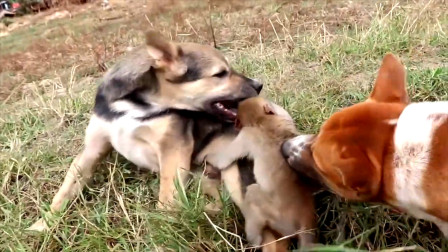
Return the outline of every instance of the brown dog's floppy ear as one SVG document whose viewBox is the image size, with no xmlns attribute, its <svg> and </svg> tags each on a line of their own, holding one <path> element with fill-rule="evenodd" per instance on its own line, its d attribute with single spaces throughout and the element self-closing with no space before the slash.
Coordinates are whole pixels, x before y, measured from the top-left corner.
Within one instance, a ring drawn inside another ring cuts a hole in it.
<svg viewBox="0 0 448 252">
<path fill-rule="evenodd" d="M 398 58 L 392 54 L 388 52 L 383 59 L 375 84 L 374 88 L 368 100 L 369 101 L 381 102 L 396 103 L 409 103 L 409 98 L 406 89 L 406 72 L 404 67 Z"/>
<path fill-rule="evenodd" d="M 160 33 L 154 31 L 150 31 L 146 33 L 146 41 L 147 51 L 151 58 L 154 59 L 154 63 L 153 67 L 157 69 L 166 69 L 178 76 L 182 75 L 187 71 L 187 66 L 178 60 L 182 55 L 182 50 L 176 45 L 172 42 L 165 39 Z"/>
</svg>

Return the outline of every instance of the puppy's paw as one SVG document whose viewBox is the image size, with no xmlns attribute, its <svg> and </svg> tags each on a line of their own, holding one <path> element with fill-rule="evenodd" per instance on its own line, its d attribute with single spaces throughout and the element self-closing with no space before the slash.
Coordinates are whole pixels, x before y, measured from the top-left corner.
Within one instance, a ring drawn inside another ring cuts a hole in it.
<svg viewBox="0 0 448 252">
<path fill-rule="evenodd" d="M 205 158 L 205 159 L 207 163 L 208 164 L 219 170 L 223 170 L 229 166 L 231 164 L 225 160 L 225 157 L 221 154 L 219 153 L 211 153 L 213 154 L 208 154 Z"/>
</svg>

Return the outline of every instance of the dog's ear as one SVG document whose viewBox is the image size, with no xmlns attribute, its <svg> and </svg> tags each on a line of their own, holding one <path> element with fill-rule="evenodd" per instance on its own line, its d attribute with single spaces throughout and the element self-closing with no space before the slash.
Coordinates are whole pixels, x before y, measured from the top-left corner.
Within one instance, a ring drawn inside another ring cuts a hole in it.
<svg viewBox="0 0 448 252">
<path fill-rule="evenodd" d="M 404 67 L 398 58 L 392 54 L 388 52 L 383 59 L 375 84 L 374 88 L 368 100 L 369 101 L 379 102 L 398 103 L 402 103 L 406 104 L 409 103 L 409 98 L 406 89 L 406 72 Z"/>
<path fill-rule="evenodd" d="M 147 51 L 150 57 L 154 59 L 154 63 L 153 67 L 157 69 L 164 69 L 174 73 L 179 76 L 184 74 L 187 70 L 187 66 L 179 60 L 182 56 L 182 52 L 181 48 L 174 43 L 170 41 L 165 39 L 160 33 L 154 31 L 150 31 L 146 33 L 146 43 Z"/>
<path fill-rule="evenodd" d="M 276 114 L 274 109 L 272 105 L 269 103 L 265 103 L 263 106 L 263 107 L 265 114 L 270 115 L 274 115 Z"/>
</svg>

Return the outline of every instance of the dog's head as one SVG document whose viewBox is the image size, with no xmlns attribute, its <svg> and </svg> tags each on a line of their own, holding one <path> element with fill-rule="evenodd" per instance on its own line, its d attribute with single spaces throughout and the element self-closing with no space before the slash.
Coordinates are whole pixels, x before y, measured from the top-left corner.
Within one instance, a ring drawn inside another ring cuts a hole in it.
<svg viewBox="0 0 448 252">
<path fill-rule="evenodd" d="M 282 139 L 282 141 L 293 136 L 297 135 L 294 121 L 286 110 L 280 106 L 261 97 L 253 97 L 243 101 L 239 104 L 236 123 L 236 128 L 249 127 L 258 127 L 263 129 L 265 133 L 270 135 L 272 140 Z"/>
<path fill-rule="evenodd" d="M 158 100 L 157 102 L 174 108 L 208 112 L 215 115 L 224 120 L 229 121 L 235 121 L 237 107 L 239 102 L 247 98 L 257 96 L 260 92 L 262 88 L 262 84 L 255 80 L 249 78 L 233 70 L 223 55 L 213 47 L 191 43 L 176 43 L 161 38 L 159 34 L 154 32 L 148 32 L 146 35 L 146 45 L 148 54 L 153 60 L 153 66 L 158 82 Z"/>
<path fill-rule="evenodd" d="M 237 121 L 242 127 L 247 126 L 257 126 L 264 120 L 274 119 L 271 117 L 273 116 L 287 120 L 293 123 L 293 120 L 287 111 L 278 105 L 265 99 L 261 97 L 252 97 L 254 98 L 247 99 L 241 102 L 238 107 L 237 114 Z"/>
<path fill-rule="evenodd" d="M 282 146 L 282 151 L 289 164 L 294 168 L 307 171 L 318 175 L 325 184 L 333 191 L 341 196 L 349 199 L 362 201 L 375 200 L 381 188 L 383 163 L 385 151 L 390 147 L 395 126 L 394 123 L 408 103 L 409 99 L 406 90 L 406 80 L 405 69 L 398 59 L 393 54 L 387 54 L 384 58 L 373 90 L 369 98 L 365 101 L 343 109 L 335 113 L 322 125 L 318 135 L 299 136 L 285 142 Z"/>
</svg>

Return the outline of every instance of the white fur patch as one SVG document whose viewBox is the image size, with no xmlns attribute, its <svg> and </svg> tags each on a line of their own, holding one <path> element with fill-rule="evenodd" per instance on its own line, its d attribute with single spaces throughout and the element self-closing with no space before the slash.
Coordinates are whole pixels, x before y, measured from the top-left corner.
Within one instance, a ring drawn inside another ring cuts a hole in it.
<svg viewBox="0 0 448 252">
<path fill-rule="evenodd" d="M 127 116 L 131 117 L 132 118 L 137 118 L 146 116 L 153 113 L 157 113 L 165 109 L 163 108 L 165 107 L 160 106 L 156 103 L 151 102 L 151 107 L 149 108 L 141 107 L 129 101 L 123 100 L 119 100 L 114 102 L 111 104 L 111 109 L 116 112 L 125 112 Z"/>
<path fill-rule="evenodd" d="M 422 186 L 424 175 L 428 168 L 428 164 L 431 152 L 431 145 L 435 130 L 444 122 L 440 119 L 440 115 L 448 116 L 448 102 L 425 102 L 411 104 L 405 108 L 398 120 L 394 138 L 395 147 L 394 164 L 395 168 L 394 173 L 394 191 L 396 199 L 395 205 L 405 210 L 416 217 L 436 222 L 441 220 L 426 213 L 427 205 L 427 200 L 424 192 Z"/>
<path fill-rule="evenodd" d="M 390 120 L 385 120 L 385 123 L 391 125 L 396 125 L 398 123 L 398 119 L 388 119 Z"/>
<path fill-rule="evenodd" d="M 141 168 L 145 168 L 154 171 L 159 171 L 159 165 L 157 143 L 165 133 L 162 129 L 169 130 L 170 117 L 161 117 L 150 120 L 142 121 L 134 118 L 139 115 L 132 113 L 128 113 L 120 117 L 111 122 L 102 121 L 101 129 L 106 130 L 113 148 L 127 159 Z M 136 134 L 141 128 L 146 128 L 147 134 L 146 138 L 150 138 L 154 141 L 143 141 L 136 136 Z"/>
</svg>

